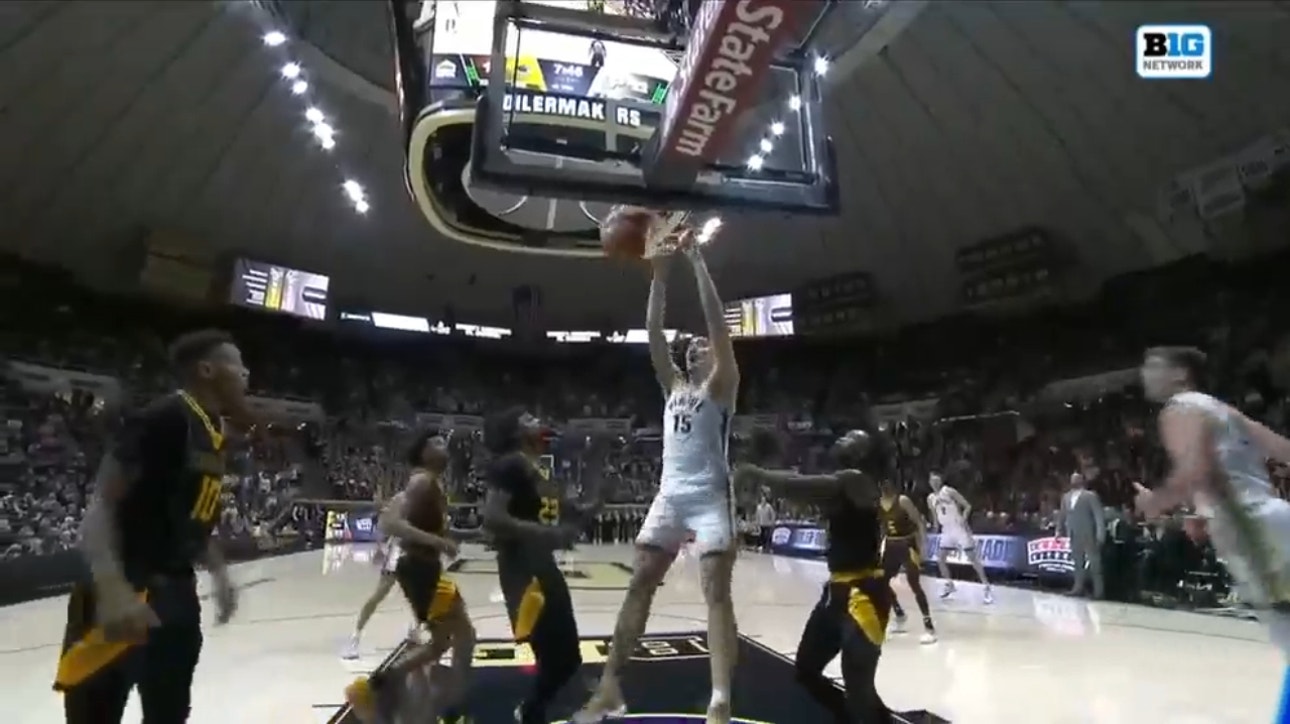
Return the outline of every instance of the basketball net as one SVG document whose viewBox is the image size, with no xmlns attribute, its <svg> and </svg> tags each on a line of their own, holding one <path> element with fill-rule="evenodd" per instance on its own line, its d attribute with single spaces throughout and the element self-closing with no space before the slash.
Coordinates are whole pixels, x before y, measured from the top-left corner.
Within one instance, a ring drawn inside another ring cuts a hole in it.
<svg viewBox="0 0 1290 724">
<path fill-rule="evenodd" d="M 643 211 L 650 213 L 652 221 L 647 232 L 643 258 L 654 258 L 675 253 L 684 235 L 691 230 L 687 222 L 690 216 L 690 211 L 664 211 L 629 205 L 619 205 L 614 208 L 611 214 L 624 212 Z"/>
</svg>

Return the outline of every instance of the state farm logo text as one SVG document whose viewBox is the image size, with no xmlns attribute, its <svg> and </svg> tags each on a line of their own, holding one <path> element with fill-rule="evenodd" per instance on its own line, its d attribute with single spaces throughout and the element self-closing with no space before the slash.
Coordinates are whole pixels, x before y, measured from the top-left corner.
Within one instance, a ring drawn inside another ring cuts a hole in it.
<svg viewBox="0 0 1290 724">
<path fill-rule="evenodd" d="M 764 81 L 773 54 L 793 24 L 786 21 L 801 7 L 815 5 L 804 0 L 710 0 L 702 4 L 677 80 L 681 92 L 670 95 L 665 109 L 667 150 L 695 158 L 711 157 L 721 152 L 719 138 L 731 130 L 740 107 L 752 97 Z"/>
</svg>

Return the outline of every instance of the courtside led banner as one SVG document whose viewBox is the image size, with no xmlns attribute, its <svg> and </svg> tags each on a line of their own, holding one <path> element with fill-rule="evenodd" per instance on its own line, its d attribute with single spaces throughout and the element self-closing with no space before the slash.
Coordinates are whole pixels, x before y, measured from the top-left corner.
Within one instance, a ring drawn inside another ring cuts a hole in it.
<svg viewBox="0 0 1290 724">
<path fill-rule="evenodd" d="M 984 534 L 974 536 L 979 559 L 985 568 L 997 571 L 1040 576 L 1069 575 L 1073 570 L 1068 539 L 1064 537 Z M 771 529 L 771 551 L 780 555 L 800 557 L 816 557 L 824 555 L 828 545 L 827 530 L 817 525 L 782 523 Z M 932 533 L 927 536 L 927 549 L 924 553 L 927 564 L 934 565 L 939 553 L 940 534 Z M 950 550 L 946 562 L 955 565 L 969 565 L 968 557 L 961 550 Z"/>
<path fill-rule="evenodd" d="M 337 511 L 328 511 L 326 521 L 325 540 L 329 542 L 374 542 L 379 540 L 376 524 L 377 515 L 373 513 L 360 513 Z"/>
</svg>

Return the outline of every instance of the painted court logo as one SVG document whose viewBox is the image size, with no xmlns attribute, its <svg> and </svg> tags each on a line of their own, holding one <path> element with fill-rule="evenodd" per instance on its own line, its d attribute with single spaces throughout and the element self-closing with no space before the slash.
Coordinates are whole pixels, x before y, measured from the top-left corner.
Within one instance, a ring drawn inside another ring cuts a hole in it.
<svg viewBox="0 0 1290 724">
<path fill-rule="evenodd" d="M 1137 29 L 1135 37 L 1135 66 L 1138 76 L 1144 79 L 1208 79 L 1213 71 L 1213 46 L 1211 29 L 1206 25 L 1144 25 Z"/>
</svg>

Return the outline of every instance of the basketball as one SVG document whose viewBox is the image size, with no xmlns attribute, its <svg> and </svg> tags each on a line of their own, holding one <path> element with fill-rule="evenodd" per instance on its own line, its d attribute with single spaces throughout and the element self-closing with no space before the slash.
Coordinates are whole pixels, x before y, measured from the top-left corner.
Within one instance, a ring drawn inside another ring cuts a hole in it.
<svg viewBox="0 0 1290 724">
<path fill-rule="evenodd" d="M 617 207 L 609 214 L 601 225 L 601 242 L 606 256 L 612 259 L 639 259 L 643 257 L 650 228 L 655 218 L 653 212 L 635 207 Z"/>
</svg>

